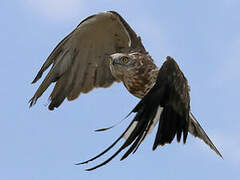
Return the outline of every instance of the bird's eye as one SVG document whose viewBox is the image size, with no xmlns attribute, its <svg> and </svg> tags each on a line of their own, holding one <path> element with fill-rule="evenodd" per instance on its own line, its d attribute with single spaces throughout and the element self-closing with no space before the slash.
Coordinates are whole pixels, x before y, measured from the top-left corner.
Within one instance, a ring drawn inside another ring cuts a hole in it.
<svg viewBox="0 0 240 180">
<path fill-rule="evenodd" d="M 110 56 L 109 59 L 109 63 L 112 63 L 113 60 Z"/>
<path fill-rule="evenodd" d="M 129 61 L 130 60 L 126 57 L 125 57 L 121 60 L 125 63 L 128 63 Z"/>
</svg>

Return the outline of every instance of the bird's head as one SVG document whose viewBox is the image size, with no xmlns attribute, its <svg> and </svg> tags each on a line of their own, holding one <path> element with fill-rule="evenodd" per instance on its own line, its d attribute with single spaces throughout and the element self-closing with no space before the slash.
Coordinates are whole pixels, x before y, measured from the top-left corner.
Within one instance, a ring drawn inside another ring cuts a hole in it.
<svg viewBox="0 0 240 180">
<path fill-rule="evenodd" d="M 136 67 L 136 62 L 131 55 L 131 54 L 120 53 L 116 53 L 111 55 L 110 54 L 108 61 L 109 61 L 110 69 L 113 75 L 116 79 L 123 80 L 123 76 L 130 72 Z"/>
</svg>

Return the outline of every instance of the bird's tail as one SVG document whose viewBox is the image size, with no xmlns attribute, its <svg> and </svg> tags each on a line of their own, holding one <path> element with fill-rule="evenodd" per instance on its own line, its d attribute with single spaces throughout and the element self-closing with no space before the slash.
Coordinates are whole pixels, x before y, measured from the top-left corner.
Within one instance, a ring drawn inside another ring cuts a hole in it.
<svg viewBox="0 0 240 180">
<path fill-rule="evenodd" d="M 223 158 L 221 154 L 212 142 L 203 129 L 196 119 L 193 115 L 194 114 L 190 113 L 189 120 L 190 120 L 189 124 L 189 128 L 188 130 L 192 135 L 201 139 L 202 140 L 214 151 L 222 158 Z"/>
</svg>

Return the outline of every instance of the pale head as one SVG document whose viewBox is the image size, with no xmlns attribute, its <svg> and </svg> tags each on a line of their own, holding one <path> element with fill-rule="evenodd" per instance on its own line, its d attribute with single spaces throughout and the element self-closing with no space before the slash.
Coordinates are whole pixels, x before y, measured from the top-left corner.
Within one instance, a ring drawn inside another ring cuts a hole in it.
<svg viewBox="0 0 240 180">
<path fill-rule="evenodd" d="M 123 80 L 123 76 L 125 75 L 132 70 L 137 66 L 137 62 L 136 61 L 132 55 L 133 54 L 117 53 L 116 53 L 109 56 L 109 63 L 110 69 L 112 73 L 112 74 L 115 78 L 119 80 Z"/>
</svg>

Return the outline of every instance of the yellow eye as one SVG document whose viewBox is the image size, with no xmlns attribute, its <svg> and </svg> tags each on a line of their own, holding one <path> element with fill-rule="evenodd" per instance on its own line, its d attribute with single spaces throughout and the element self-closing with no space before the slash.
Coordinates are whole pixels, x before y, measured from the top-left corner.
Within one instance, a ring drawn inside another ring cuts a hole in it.
<svg viewBox="0 0 240 180">
<path fill-rule="evenodd" d="M 129 61 L 130 60 L 126 57 L 125 57 L 121 60 L 125 63 L 128 63 Z"/>
<path fill-rule="evenodd" d="M 111 57 L 109 57 L 109 63 L 113 63 L 111 62 L 113 61 Z"/>
</svg>

